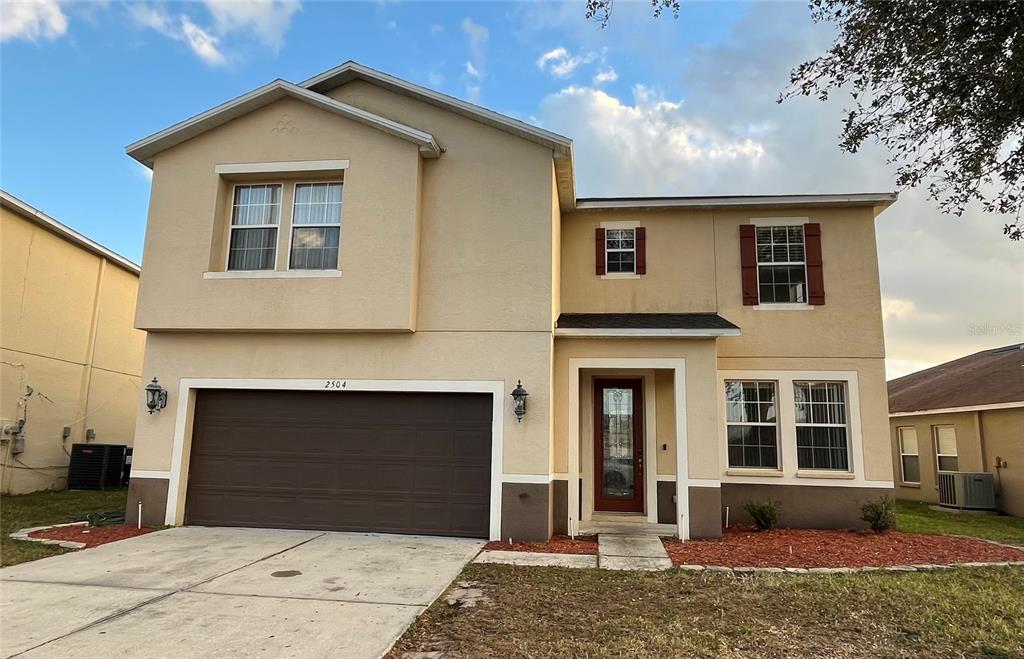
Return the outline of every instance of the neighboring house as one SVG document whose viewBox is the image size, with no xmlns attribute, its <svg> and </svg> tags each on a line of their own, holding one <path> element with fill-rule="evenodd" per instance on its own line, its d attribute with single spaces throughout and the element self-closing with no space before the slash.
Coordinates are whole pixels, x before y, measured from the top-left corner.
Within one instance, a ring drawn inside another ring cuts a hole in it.
<svg viewBox="0 0 1024 659">
<path fill-rule="evenodd" d="M 892 450 L 897 497 L 934 503 L 938 502 L 938 471 L 987 472 L 993 474 L 997 509 L 1010 515 L 1024 516 L 1024 343 L 980 352 L 888 382 Z"/>
<path fill-rule="evenodd" d="M 144 333 L 133 328 L 140 267 L 7 193 L 0 190 L 0 233 L 2 237 L 2 297 L 0 303 L 0 426 L 6 430 L 0 437 L 0 477 L 3 494 L 65 488 L 71 444 L 88 442 L 132 445 L 133 440 L 145 341 Z"/>
<path fill-rule="evenodd" d="M 148 330 L 145 378 L 156 377 L 169 393 L 166 409 L 150 416 L 140 398 L 129 518 L 141 500 L 146 523 L 337 529 L 536 540 L 610 520 L 657 524 L 685 538 L 721 535 L 725 507 L 737 521 L 747 500 L 779 499 L 784 525 L 859 526 L 859 504 L 892 491 L 892 465 L 888 458 L 883 340 L 874 222 L 896 194 L 576 199 L 572 140 L 350 62 L 297 85 L 278 80 L 127 147 L 130 155 L 154 171 L 136 327 Z M 529 395 L 520 421 L 511 395 L 520 381 Z"/>
</svg>

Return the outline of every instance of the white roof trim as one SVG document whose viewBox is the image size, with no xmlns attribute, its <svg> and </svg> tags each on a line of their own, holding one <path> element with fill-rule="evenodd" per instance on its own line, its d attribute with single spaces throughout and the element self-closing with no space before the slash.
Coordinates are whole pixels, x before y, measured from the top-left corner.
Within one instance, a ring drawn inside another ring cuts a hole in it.
<svg viewBox="0 0 1024 659">
<path fill-rule="evenodd" d="M 691 338 L 729 336 L 740 336 L 740 330 L 728 328 L 724 329 L 694 329 L 672 328 L 555 328 L 555 336 L 585 338 L 631 338 L 654 337 L 674 337 Z"/>
<path fill-rule="evenodd" d="M 559 155 L 571 155 L 573 141 L 569 138 L 473 104 L 426 88 L 365 66 L 353 61 L 348 61 L 334 68 L 301 82 L 299 86 L 319 92 L 334 88 L 353 79 L 363 79 L 375 82 L 396 92 L 415 97 L 429 103 L 452 111 L 556 150 Z"/>
<path fill-rule="evenodd" d="M 287 96 L 302 100 L 322 109 L 359 122 L 394 136 L 417 144 L 423 157 L 434 158 L 441 156 L 441 149 L 430 134 L 341 102 L 285 81 L 278 79 L 255 90 L 231 100 L 127 146 L 126 153 L 147 166 L 151 166 L 153 156 L 166 149 L 172 147 L 231 120 Z"/>
<path fill-rule="evenodd" d="M 644 198 L 585 198 L 576 200 L 576 210 L 653 209 L 676 208 L 700 208 L 786 206 L 831 206 L 835 207 L 889 205 L 895 202 L 898 196 L 896 192 L 881 193 L 801 195 L 731 196 Z"/>
<path fill-rule="evenodd" d="M 888 415 L 891 417 L 902 417 L 952 413 L 986 411 L 1024 407 L 1024 401 L 1011 402 L 947 408 L 939 408 L 902 412 L 893 412 Z"/>
<path fill-rule="evenodd" d="M 0 201 L 4 207 L 11 207 L 16 213 L 96 255 L 106 259 L 112 263 L 136 275 L 140 274 L 140 266 L 133 262 L 83 235 L 44 213 L 4 191 L 0 189 Z"/>
</svg>

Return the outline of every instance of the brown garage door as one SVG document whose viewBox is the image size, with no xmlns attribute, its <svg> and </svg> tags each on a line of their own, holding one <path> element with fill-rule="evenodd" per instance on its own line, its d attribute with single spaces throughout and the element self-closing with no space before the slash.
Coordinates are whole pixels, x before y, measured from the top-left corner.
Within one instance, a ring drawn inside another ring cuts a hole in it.
<svg viewBox="0 0 1024 659">
<path fill-rule="evenodd" d="M 488 537 L 492 403 L 490 394 L 444 393 L 203 390 L 197 394 L 185 513 L 186 524 L 311 529 Z"/>
</svg>

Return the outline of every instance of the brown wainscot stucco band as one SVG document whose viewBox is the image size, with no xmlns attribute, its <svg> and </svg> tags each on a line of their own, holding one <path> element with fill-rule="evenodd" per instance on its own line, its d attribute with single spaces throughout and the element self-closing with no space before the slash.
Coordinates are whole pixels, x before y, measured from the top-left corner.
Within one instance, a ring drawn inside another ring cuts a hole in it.
<svg viewBox="0 0 1024 659">
<path fill-rule="evenodd" d="M 868 526 L 861 518 L 861 507 L 864 503 L 886 496 L 893 496 L 892 488 L 874 488 L 786 485 L 772 485 L 721 483 L 721 504 L 730 508 L 730 523 L 749 524 L 753 522 L 743 508 L 746 503 L 753 501 L 777 501 L 780 505 L 779 527 L 835 529 L 862 529 Z"/>
<path fill-rule="evenodd" d="M 166 509 L 169 480 L 160 478 L 144 478 L 132 477 L 129 482 L 125 520 L 127 525 L 137 525 L 139 520 L 139 503 L 142 503 L 142 526 L 157 527 L 165 524 Z"/>
<path fill-rule="evenodd" d="M 551 510 L 551 483 L 526 483 L 504 482 L 502 486 L 501 515 L 501 539 L 506 540 L 540 542 L 547 541 L 551 536 L 552 517 Z"/>
</svg>

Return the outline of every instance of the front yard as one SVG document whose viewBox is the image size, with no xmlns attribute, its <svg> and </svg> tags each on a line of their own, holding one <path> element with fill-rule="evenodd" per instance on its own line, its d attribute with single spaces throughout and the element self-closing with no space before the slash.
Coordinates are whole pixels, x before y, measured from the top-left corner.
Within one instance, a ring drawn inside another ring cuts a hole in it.
<svg viewBox="0 0 1024 659">
<path fill-rule="evenodd" d="M 450 607 L 441 597 L 396 644 L 392 658 L 416 651 L 441 651 L 445 657 L 678 656 L 721 657 L 942 657 L 965 656 L 1015 657 L 1024 655 L 1024 568 L 965 568 L 933 573 L 885 573 L 826 575 L 762 574 L 746 576 L 681 571 L 633 572 L 470 564 L 457 581 L 474 581 L 486 597 L 473 608 Z"/>
<path fill-rule="evenodd" d="M 965 535 L 1024 547 L 1024 518 L 966 513 L 960 514 L 933 510 L 926 504 L 898 499 L 896 508 L 897 516 L 897 530 L 915 533 Z"/>
<path fill-rule="evenodd" d="M 85 514 L 124 511 L 126 505 L 127 489 L 93 491 L 39 492 L 21 495 L 4 495 L 0 497 L 0 568 L 63 553 L 69 550 L 33 542 L 24 542 L 11 539 L 8 535 L 23 528 L 62 523 L 82 519 Z"/>
</svg>

